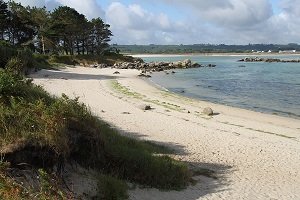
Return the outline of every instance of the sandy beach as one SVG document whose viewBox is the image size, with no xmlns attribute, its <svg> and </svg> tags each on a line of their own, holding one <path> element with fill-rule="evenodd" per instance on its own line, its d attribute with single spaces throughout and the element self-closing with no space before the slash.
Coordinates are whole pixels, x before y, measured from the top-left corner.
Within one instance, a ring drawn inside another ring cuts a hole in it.
<svg viewBox="0 0 300 200">
<path fill-rule="evenodd" d="M 214 170 L 216 179 L 203 176 L 195 177 L 198 181 L 196 185 L 192 185 L 181 191 L 160 191 L 156 189 L 138 188 L 130 190 L 130 199 L 173 200 L 224 199 L 300 199 L 300 120 L 265 114 L 197 100 L 184 97 L 161 89 L 138 77 L 139 72 L 135 70 L 118 70 L 121 74 L 113 74 L 117 69 L 99 69 L 79 67 L 67 68 L 60 71 L 42 70 L 35 74 L 31 75 L 35 83 L 42 86 L 52 94 L 59 96 L 64 93 L 71 97 L 79 97 L 79 100 L 87 104 L 95 115 L 108 122 L 128 136 L 151 141 L 168 146 L 176 150 L 175 158 L 187 162 L 193 167 L 199 167 Z M 203 115 L 202 110 L 206 107 L 211 107 L 216 114 L 211 117 Z M 149 104 L 153 109 L 149 111 L 144 111 L 139 107 L 144 104 Z"/>
</svg>

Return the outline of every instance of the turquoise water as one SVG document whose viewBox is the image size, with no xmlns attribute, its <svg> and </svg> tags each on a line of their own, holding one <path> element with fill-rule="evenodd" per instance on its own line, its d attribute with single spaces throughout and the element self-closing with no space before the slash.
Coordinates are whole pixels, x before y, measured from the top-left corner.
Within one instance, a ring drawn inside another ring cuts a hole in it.
<svg viewBox="0 0 300 200">
<path fill-rule="evenodd" d="M 205 68 L 174 70 L 177 73 L 168 75 L 163 72 L 153 73 L 151 80 L 161 86 L 169 90 L 183 95 L 208 101 L 257 111 L 296 118 L 300 118 L 300 63 L 242 63 L 236 61 L 247 56 L 175 56 L 173 57 L 159 57 L 143 58 L 145 62 L 158 61 L 177 61 L 185 59 L 190 59 L 195 62 L 203 64 L 217 64 L 216 68 Z M 300 56 L 290 56 L 284 55 L 282 56 L 268 56 L 273 58 L 288 59 L 300 59 Z M 244 65 L 247 67 L 238 67 Z"/>
</svg>

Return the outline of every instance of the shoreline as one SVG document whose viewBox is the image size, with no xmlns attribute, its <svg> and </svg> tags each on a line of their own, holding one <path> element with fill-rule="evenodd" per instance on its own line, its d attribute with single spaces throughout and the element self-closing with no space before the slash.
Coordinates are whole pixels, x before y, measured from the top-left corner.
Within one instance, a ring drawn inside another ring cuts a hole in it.
<svg viewBox="0 0 300 200">
<path fill-rule="evenodd" d="M 298 170 L 300 166 L 300 120 L 260 113 L 243 109 L 197 100 L 160 90 L 146 81 L 137 77 L 139 70 L 118 70 L 121 74 L 113 75 L 116 69 L 98 69 L 77 67 L 75 68 L 67 68 L 61 71 L 44 70 L 32 75 L 35 84 L 42 85 L 49 92 L 54 95 L 60 95 L 64 93 L 72 98 L 79 96 L 80 101 L 88 105 L 92 112 L 118 129 L 124 134 L 141 139 L 148 140 L 168 146 L 177 152 L 175 158 L 187 162 L 194 167 L 207 168 L 216 172 L 217 179 L 205 177 L 197 177 L 197 184 L 182 191 L 172 191 L 166 192 L 155 189 L 145 189 L 137 188 L 130 191 L 130 199 L 196 199 L 200 198 L 213 199 L 220 199 L 220 195 L 226 199 L 267 199 L 271 198 L 288 199 L 295 199 L 300 198 L 300 175 Z M 210 107 L 217 113 L 213 117 L 208 117 L 200 113 L 206 107 Z M 153 109 L 149 111 L 143 111 L 138 107 L 142 104 L 150 104 Z"/>
<path fill-rule="evenodd" d="M 181 93 L 172 91 L 160 85 L 149 78 L 143 78 L 144 81 L 151 85 L 159 90 L 165 91 L 182 97 L 194 100 L 194 101 L 205 102 L 217 105 L 225 106 L 233 108 L 245 110 L 254 112 L 262 114 L 266 114 L 269 115 L 282 117 L 292 119 L 300 120 L 300 116 L 296 114 L 292 113 L 287 113 L 280 111 L 269 109 L 269 113 L 267 110 L 266 112 L 266 108 L 256 108 L 258 109 L 263 109 L 263 111 L 254 110 L 256 109 L 254 108 L 252 108 L 244 107 L 236 105 L 237 106 L 226 104 L 221 102 L 217 102 L 196 97 L 192 95 L 185 95 Z"/>
<path fill-rule="evenodd" d="M 126 55 L 138 58 L 142 57 L 143 58 L 163 57 L 178 57 L 197 56 L 264 56 L 262 57 L 269 56 L 300 56 L 300 53 L 188 53 L 186 54 L 126 54 Z"/>
</svg>

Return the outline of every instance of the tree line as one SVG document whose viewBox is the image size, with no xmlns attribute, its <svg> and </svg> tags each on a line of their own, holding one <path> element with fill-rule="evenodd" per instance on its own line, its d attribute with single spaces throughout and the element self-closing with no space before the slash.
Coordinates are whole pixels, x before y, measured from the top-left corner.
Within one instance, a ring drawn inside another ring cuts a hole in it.
<svg viewBox="0 0 300 200">
<path fill-rule="evenodd" d="M 108 42 L 111 40 L 112 33 L 110 30 L 110 25 L 103 22 L 102 18 L 97 18 L 90 20 L 87 19 L 85 15 L 78 13 L 75 9 L 65 6 L 61 6 L 49 12 L 45 7 L 41 8 L 35 7 L 25 7 L 18 3 L 11 1 L 7 3 L 2 0 L 0 0 L 0 40 L 5 41 L 14 46 L 20 47 L 25 46 L 36 52 L 43 54 L 63 54 L 67 55 L 86 54 L 101 55 L 109 46 Z"/>
<path fill-rule="evenodd" d="M 203 44 L 181 45 L 157 45 L 153 44 L 147 45 L 125 45 L 111 44 L 111 48 L 119 49 L 121 52 L 131 54 L 139 54 L 143 53 L 158 54 L 172 54 L 183 53 L 181 54 L 190 53 L 250 53 L 260 51 L 268 52 L 269 50 L 276 54 L 280 51 L 296 50 L 297 52 L 300 51 L 300 45 L 296 43 L 290 43 L 288 44 L 256 44 L 240 45 L 236 45 L 216 44 L 218 45 L 210 44 Z"/>
</svg>

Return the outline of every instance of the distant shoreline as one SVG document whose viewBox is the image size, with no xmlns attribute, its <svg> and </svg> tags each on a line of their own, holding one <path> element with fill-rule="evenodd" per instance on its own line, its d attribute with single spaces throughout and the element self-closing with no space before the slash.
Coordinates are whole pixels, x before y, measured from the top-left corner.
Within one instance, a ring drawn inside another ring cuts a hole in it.
<svg viewBox="0 0 300 200">
<path fill-rule="evenodd" d="M 196 53 L 178 54 L 139 54 L 123 54 L 126 55 L 134 57 L 143 57 L 147 58 L 156 57 L 176 57 L 195 56 L 287 56 L 285 55 L 292 56 L 300 56 L 300 52 L 298 53 Z"/>
</svg>

